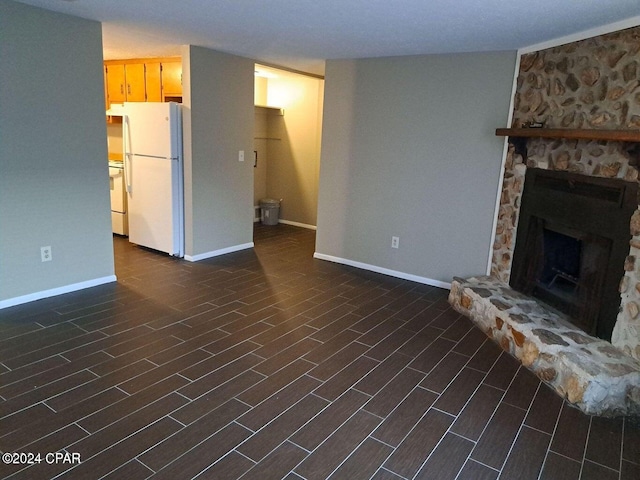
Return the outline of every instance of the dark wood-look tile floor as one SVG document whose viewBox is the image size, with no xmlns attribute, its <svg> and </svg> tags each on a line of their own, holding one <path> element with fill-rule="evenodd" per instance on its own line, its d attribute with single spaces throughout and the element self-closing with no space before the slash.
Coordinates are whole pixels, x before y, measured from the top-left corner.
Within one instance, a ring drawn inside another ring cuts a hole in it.
<svg viewBox="0 0 640 480">
<path fill-rule="evenodd" d="M 591 418 L 570 407 L 448 306 L 444 290 L 313 259 L 315 232 L 281 225 L 256 228 L 256 248 L 193 264 L 130 245 L 124 238 L 114 238 L 118 282 L 0 311 L 0 450 L 42 455 L 40 463 L 24 465 L 25 456 L 8 456 L 19 463 L 0 464 L 0 477 L 16 479 L 157 479 L 496 479 L 640 479 L 640 429 L 636 420 Z M 45 455 L 54 451 L 77 455 L 60 459 Z"/>
</svg>

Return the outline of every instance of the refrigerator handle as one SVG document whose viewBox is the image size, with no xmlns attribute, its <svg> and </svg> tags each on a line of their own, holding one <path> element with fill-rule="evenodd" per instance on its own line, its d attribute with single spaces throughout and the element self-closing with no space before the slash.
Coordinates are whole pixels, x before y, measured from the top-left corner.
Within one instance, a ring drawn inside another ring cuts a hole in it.
<svg viewBox="0 0 640 480">
<path fill-rule="evenodd" d="M 128 115 L 123 115 L 123 150 L 124 172 L 124 178 L 127 192 L 131 193 L 132 189 L 131 180 L 131 162 L 132 158 L 130 140 L 130 128 L 129 119 Z"/>
</svg>

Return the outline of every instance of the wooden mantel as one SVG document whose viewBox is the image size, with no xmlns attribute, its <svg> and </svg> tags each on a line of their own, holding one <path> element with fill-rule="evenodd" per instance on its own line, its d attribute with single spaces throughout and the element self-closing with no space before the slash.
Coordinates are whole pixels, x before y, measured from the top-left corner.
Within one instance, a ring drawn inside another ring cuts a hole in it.
<svg viewBox="0 0 640 480">
<path fill-rule="evenodd" d="M 593 140 L 618 141 L 627 142 L 640 142 L 640 130 L 617 130 L 595 129 L 568 129 L 546 128 L 496 128 L 496 136 L 504 136 L 522 138 L 529 138 L 533 137 L 544 138 L 559 138 L 570 139 Z"/>
</svg>

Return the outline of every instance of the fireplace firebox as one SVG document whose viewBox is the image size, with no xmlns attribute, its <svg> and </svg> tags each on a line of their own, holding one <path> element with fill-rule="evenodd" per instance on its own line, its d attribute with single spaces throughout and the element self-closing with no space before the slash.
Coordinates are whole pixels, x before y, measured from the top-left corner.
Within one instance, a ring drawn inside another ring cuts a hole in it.
<svg viewBox="0 0 640 480">
<path fill-rule="evenodd" d="M 635 182 L 595 177 L 566 172 L 529 168 L 526 174 L 510 280 L 511 286 L 518 291 L 538 299 L 569 315 L 573 323 L 591 335 L 610 341 L 620 305 L 619 283 L 624 273 L 624 264 L 629 251 L 630 232 L 629 227 L 631 216 L 638 206 L 638 188 Z"/>
</svg>

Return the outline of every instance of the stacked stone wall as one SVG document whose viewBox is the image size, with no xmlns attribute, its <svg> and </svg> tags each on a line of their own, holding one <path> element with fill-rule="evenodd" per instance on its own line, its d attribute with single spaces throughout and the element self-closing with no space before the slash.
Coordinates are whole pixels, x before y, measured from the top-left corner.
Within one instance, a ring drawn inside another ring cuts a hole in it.
<svg viewBox="0 0 640 480">
<path fill-rule="evenodd" d="M 514 103 L 512 127 L 520 127 L 540 122 L 546 128 L 603 129 L 640 129 L 640 26 L 524 55 L 521 58 Z M 526 158 L 515 152 L 513 145 L 509 146 L 505 167 L 493 253 L 491 274 L 505 283 L 509 280 L 522 192 L 527 167 L 569 171 L 587 175 L 621 179 L 627 181 L 638 181 L 638 164 L 640 149 L 638 145 L 621 142 L 533 138 L 528 140 Z M 631 227 L 632 238 L 629 255 L 621 288 L 621 309 L 611 342 L 626 353 L 640 360 L 640 259 L 640 230 Z"/>
</svg>

